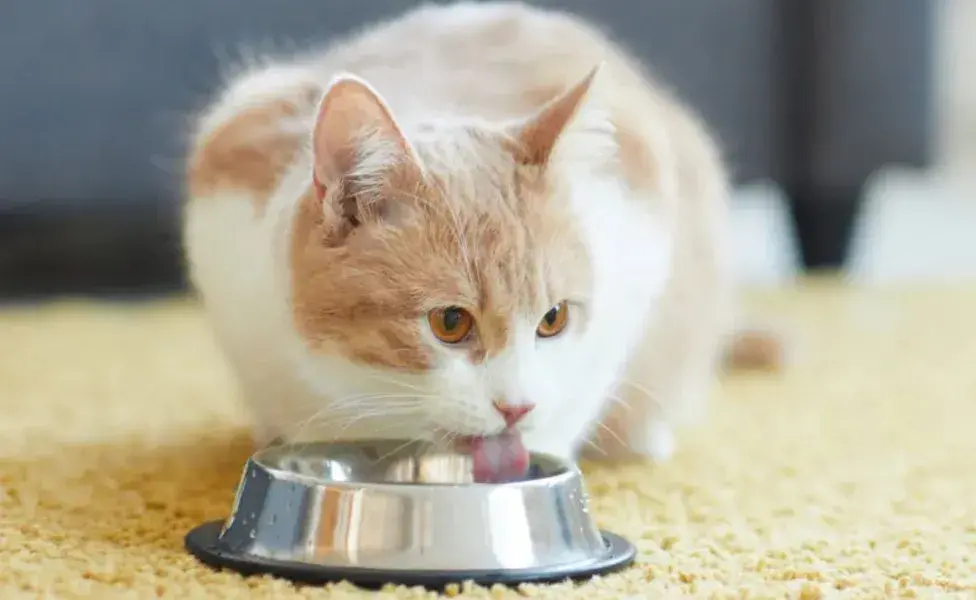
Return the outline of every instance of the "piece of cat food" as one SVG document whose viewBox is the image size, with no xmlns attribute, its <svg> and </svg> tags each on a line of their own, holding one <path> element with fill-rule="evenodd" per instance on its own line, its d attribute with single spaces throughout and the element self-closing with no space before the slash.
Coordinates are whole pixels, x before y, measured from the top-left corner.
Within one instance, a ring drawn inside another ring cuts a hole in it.
<svg viewBox="0 0 976 600">
<path fill-rule="evenodd" d="M 520 433 L 513 430 L 507 430 L 498 435 L 473 437 L 466 440 L 464 446 L 473 459 L 473 478 L 476 483 L 501 483 L 509 481 L 515 481 L 525 478 L 529 469 L 529 454 L 522 442 Z"/>
</svg>

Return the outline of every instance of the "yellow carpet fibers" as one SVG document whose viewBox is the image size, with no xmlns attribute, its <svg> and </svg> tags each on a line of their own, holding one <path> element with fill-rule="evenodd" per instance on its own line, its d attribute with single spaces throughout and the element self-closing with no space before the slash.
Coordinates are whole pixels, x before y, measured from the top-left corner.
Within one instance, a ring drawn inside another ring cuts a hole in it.
<svg viewBox="0 0 976 600">
<path fill-rule="evenodd" d="M 461 590 L 470 596 L 572 598 L 743 597 L 976 597 L 976 286 L 918 290 L 851 291 L 828 282 L 810 282 L 800 288 L 758 296 L 753 304 L 791 325 L 800 344 L 793 369 L 782 375 L 740 374 L 728 377 L 717 392 L 708 424 L 682 436 L 680 454 L 665 466 L 634 465 L 586 470 L 595 515 L 602 526 L 626 534 L 640 546 L 639 564 L 630 570 L 577 588 L 567 585 L 509 590 Z M 201 567 L 182 549 L 182 535 L 199 521 L 225 516 L 249 444 L 244 422 L 234 404 L 234 390 L 196 307 L 190 302 L 167 302 L 131 307 L 73 303 L 0 312 L 0 597 L 343 598 L 363 594 L 349 586 L 301 589 L 273 579 L 247 579 Z M 391 589 L 382 593 L 390 599 L 424 594 L 421 590 Z"/>
</svg>

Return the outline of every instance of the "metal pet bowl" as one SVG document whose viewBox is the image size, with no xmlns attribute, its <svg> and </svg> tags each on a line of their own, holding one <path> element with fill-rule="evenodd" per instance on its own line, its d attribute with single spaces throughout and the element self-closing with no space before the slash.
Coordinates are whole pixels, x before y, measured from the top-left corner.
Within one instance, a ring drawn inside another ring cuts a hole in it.
<svg viewBox="0 0 976 600">
<path fill-rule="evenodd" d="M 475 483 L 472 474 L 472 457 L 458 451 L 447 451 L 418 443 L 383 442 L 283 445 L 255 453 L 246 464 L 230 518 L 202 524 L 186 535 L 187 550 L 207 565 L 248 574 L 271 574 L 309 585 L 345 581 L 370 588 L 390 583 L 435 588 L 470 580 L 483 585 L 579 580 L 624 568 L 633 562 L 636 550 L 626 539 L 597 529 L 588 511 L 586 495 L 578 468 L 547 455 L 532 454 L 527 477 L 506 483 Z"/>
</svg>

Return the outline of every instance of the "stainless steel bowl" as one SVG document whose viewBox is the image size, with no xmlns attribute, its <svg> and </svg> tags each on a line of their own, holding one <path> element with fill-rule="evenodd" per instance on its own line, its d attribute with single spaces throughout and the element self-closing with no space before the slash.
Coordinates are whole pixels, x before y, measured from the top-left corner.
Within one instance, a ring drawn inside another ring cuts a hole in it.
<svg viewBox="0 0 976 600">
<path fill-rule="evenodd" d="M 521 480 L 497 484 L 474 483 L 471 457 L 463 452 L 442 449 L 420 442 L 373 442 L 283 445 L 253 454 L 244 469 L 231 515 L 225 522 L 208 522 L 187 534 L 187 548 L 205 563 L 249 573 L 270 573 L 309 583 L 346 580 L 365 585 L 395 583 L 435 586 L 466 580 L 507 583 L 577 579 L 625 567 L 634 560 L 634 548 L 624 539 L 597 529 L 588 511 L 587 497 L 578 468 L 547 455 L 531 455 L 529 474 Z"/>
</svg>

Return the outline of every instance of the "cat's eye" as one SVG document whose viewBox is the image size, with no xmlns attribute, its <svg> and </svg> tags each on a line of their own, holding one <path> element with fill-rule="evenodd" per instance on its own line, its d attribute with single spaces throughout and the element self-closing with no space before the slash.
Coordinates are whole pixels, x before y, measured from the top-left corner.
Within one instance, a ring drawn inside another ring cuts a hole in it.
<svg viewBox="0 0 976 600">
<path fill-rule="evenodd" d="M 428 323 L 435 337 L 442 342 L 449 344 L 455 344 L 464 341 L 470 334 L 474 325 L 474 318 L 469 312 L 459 307 L 453 306 L 433 310 L 428 315 Z"/>
<path fill-rule="evenodd" d="M 544 315 L 537 328 L 537 335 L 542 338 L 547 338 L 555 336 L 561 333 L 565 328 L 568 322 L 568 305 L 566 301 L 562 301 L 551 309 Z"/>
</svg>

